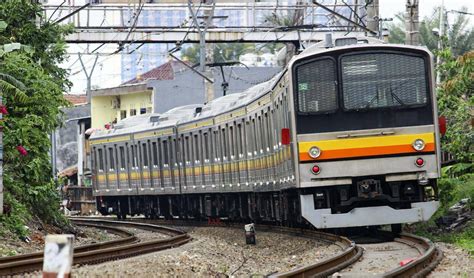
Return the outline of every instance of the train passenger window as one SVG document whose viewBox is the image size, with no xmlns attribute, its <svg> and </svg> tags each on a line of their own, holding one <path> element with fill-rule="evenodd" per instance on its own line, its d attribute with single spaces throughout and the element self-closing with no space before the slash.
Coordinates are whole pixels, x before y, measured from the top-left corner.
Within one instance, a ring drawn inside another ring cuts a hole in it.
<svg viewBox="0 0 474 278">
<path fill-rule="evenodd" d="M 158 165 L 158 155 L 157 144 L 156 142 L 152 142 L 152 146 L 153 162 L 153 166 L 156 168 Z"/>
<path fill-rule="evenodd" d="M 296 67 L 296 95 L 298 107 L 298 111 L 304 113 L 317 113 L 333 111 L 337 109 L 337 85 L 335 60 L 328 58 L 323 58 L 300 65 Z"/>
<path fill-rule="evenodd" d="M 208 162 L 209 160 L 210 155 L 209 150 L 209 137 L 208 133 L 204 133 L 203 136 L 204 154 L 204 158 L 205 162 Z"/>
<path fill-rule="evenodd" d="M 235 149 L 236 145 L 234 141 L 235 139 L 234 134 L 234 130 L 233 126 L 230 126 L 229 129 L 229 145 L 230 155 L 231 157 L 235 157 Z"/>
<path fill-rule="evenodd" d="M 103 151 L 100 147 L 98 150 L 98 158 L 99 156 L 98 161 L 99 171 L 104 171 L 104 160 Z"/>
<path fill-rule="evenodd" d="M 131 147 L 132 154 L 131 156 L 132 164 L 132 168 L 138 167 L 137 166 L 137 158 L 136 147 L 137 146 L 133 145 Z"/>
<path fill-rule="evenodd" d="M 238 154 L 242 154 L 243 152 L 243 145 L 242 140 L 243 142 L 242 129 L 242 124 L 238 124 L 237 127 L 237 142 Z"/>
<path fill-rule="evenodd" d="M 162 145 L 163 143 L 163 160 L 164 164 L 169 165 L 169 149 L 168 142 L 167 140 L 163 140 Z"/>
<path fill-rule="evenodd" d="M 199 162 L 200 160 L 200 152 L 199 143 L 199 139 L 197 134 L 195 134 L 194 137 L 194 142 L 193 140 L 194 146 L 194 152 L 195 156 L 194 158 L 196 162 Z"/>
<path fill-rule="evenodd" d="M 120 146 L 119 148 L 120 162 L 120 170 L 124 171 L 126 167 L 125 164 L 126 166 L 125 159 L 125 150 L 124 146 Z"/>
<path fill-rule="evenodd" d="M 108 148 L 109 158 L 109 169 L 110 171 L 114 171 L 115 166 L 114 155 L 114 149 L 112 148 Z"/>
<path fill-rule="evenodd" d="M 185 139 L 185 148 L 184 152 L 185 156 L 185 162 L 188 163 L 190 162 L 191 152 L 190 144 L 189 140 L 189 136 L 186 136 Z"/>
<path fill-rule="evenodd" d="M 220 143 L 220 138 L 219 133 L 218 131 L 214 131 L 214 139 L 215 157 L 216 161 L 219 161 L 221 156 Z"/>
<path fill-rule="evenodd" d="M 222 149 L 223 153 L 221 154 L 224 156 L 222 157 L 227 159 L 229 155 L 228 152 L 228 139 L 226 135 L 226 130 L 224 129 L 226 128 L 222 129 L 221 137 Z"/>
<path fill-rule="evenodd" d="M 147 147 L 147 143 L 143 143 L 142 145 L 143 159 L 143 168 L 148 168 L 149 164 L 148 155 Z"/>
</svg>

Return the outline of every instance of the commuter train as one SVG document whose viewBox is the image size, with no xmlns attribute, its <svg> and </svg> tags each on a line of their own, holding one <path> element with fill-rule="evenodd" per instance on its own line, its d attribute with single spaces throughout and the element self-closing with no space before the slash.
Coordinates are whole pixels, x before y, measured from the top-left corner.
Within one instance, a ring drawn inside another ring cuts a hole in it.
<svg viewBox="0 0 474 278">
<path fill-rule="evenodd" d="M 369 38 L 349 38 L 343 37 L 313 45 L 294 57 L 282 72 L 270 80 L 238 93 L 218 98 L 204 104 L 179 107 L 162 114 L 144 114 L 119 121 L 112 129 L 94 133 L 90 138 L 93 162 L 93 189 L 99 211 L 104 214 L 116 214 L 119 218 L 140 214 L 151 217 L 207 219 L 211 218 L 247 222 L 275 222 L 289 226 L 310 224 L 317 228 L 335 228 L 392 224 L 392 228 L 399 229 L 401 224 L 428 220 L 437 209 L 437 179 L 440 174 L 440 144 L 434 82 L 432 54 L 424 48 L 402 45 L 391 45 Z"/>
</svg>

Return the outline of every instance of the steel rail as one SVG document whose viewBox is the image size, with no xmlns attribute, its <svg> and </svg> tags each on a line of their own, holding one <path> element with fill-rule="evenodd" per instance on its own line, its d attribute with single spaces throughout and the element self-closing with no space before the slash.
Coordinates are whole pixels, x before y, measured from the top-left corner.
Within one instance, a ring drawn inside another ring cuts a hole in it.
<svg viewBox="0 0 474 278">
<path fill-rule="evenodd" d="M 122 234 L 131 234 L 126 240 L 115 240 L 108 242 L 93 244 L 75 248 L 73 260 L 73 265 L 91 264 L 130 257 L 147 253 L 176 247 L 184 244 L 190 241 L 191 237 L 185 232 L 175 229 L 155 225 L 127 222 L 79 219 L 73 221 L 80 225 L 92 226 L 109 230 L 122 231 Z M 35 253 L 16 256 L 1 258 L 0 265 L 0 277 L 39 270 L 43 267 L 43 255 L 40 251 Z M 137 242 L 138 240 L 134 235 L 122 229 L 113 226 L 119 226 L 119 225 L 154 231 L 164 233 L 171 236 L 167 238 L 141 242 Z"/>
<path fill-rule="evenodd" d="M 430 273 L 439 263 L 443 256 L 442 251 L 436 247 L 434 243 L 428 239 L 411 234 L 405 233 L 401 233 L 399 237 L 394 240 L 395 241 L 405 244 L 417 249 L 421 255 L 412 261 L 402 266 L 400 266 L 387 272 L 382 275 L 384 277 L 424 277 Z"/>
<path fill-rule="evenodd" d="M 326 277 L 356 262 L 362 256 L 363 252 L 362 248 L 358 247 L 354 242 L 345 237 L 323 232 L 302 228 L 293 228 L 280 226 L 256 224 L 256 230 L 261 231 L 284 233 L 314 239 L 337 245 L 344 251 L 325 260 L 312 264 L 299 267 L 287 272 L 277 273 L 270 274 L 270 277 Z M 194 220 L 181 220 L 177 219 L 171 220 L 155 220 L 136 218 L 128 220 L 137 223 L 159 223 L 162 225 L 173 225 L 207 227 L 221 227 L 242 228 L 242 223 L 236 223 L 222 222 L 216 225 Z"/>
</svg>

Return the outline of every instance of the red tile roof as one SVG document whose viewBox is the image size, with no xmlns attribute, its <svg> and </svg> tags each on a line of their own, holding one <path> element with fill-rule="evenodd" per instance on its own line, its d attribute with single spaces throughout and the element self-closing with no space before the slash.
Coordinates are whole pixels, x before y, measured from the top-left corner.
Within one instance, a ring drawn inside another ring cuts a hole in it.
<svg viewBox="0 0 474 278">
<path fill-rule="evenodd" d="M 140 83 L 147 80 L 173 80 L 175 73 L 182 70 L 187 68 L 179 62 L 175 61 L 168 61 L 160 66 L 153 69 L 140 75 L 139 76 L 124 83 L 121 85 L 133 84 Z"/>
<path fill-rule="evenodd" d="M 71 104 L 76 105 L 86 104 L 87 102 L 87 96 L 84 94 L 78 95 L 68 94 L 64 94 L 64 98 L 70 102 Z"/>
</svg>

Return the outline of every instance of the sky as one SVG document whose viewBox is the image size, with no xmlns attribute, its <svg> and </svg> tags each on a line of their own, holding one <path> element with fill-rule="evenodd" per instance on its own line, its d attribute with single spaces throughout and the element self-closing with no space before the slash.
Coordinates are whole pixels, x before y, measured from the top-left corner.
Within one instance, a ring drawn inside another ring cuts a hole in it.
<svg viewBox="0 0 474 278">
<path fill-rule="evenodd" d="M 99 57 L 99 60 L 92 76 L 92 83 L 93 87 L 107 88 L 108 87 L 118 86 L 121 82 L 120 77 L 120 54 L 107 57 Z M 76 55 L 71 55 L 70 59 L 62 66 L 71 69 L 71 76 L 70 78 L 74 85 L 71 91 L 72 94 L 84 93 L 86 86 L 86 78 Z M 379 0 L 379 9 L 381 18 L 393 18 L 397 13 L 405 11 L 406 0 Z M 419 0 L 419 6 L 420 20 L 426 17 L 432 16 L 434 9 L 442 4 L 443 0 Z M 460 10 L 463 6 L 468 8 L 468 12 L 474 13 L 474 0 L 444 0 L 444 4 L 447 10 Z M 76 53 L 84 49 L 86 45 L 71 45 L 69 52 Z M 85 64 L 89 71 L 93 64 L 93 57 L 85 55 L 84 60 Z M 116 49 L 117 45 L 109 45 L 101 49 L 103 51 L 112 52 Z M 64 0 L 48 0 L 48 4 L 61 4 Z M 75 0 L 76 5 L 83 4 L 84 0 Z M 474 16 L 470 16 L 471 20 L 470 26 L 474 26 Z M 451 12 L 447 18 L 453 18 Z M 91 46 L 92 50 L 97 46 Z"/>
</svg>

